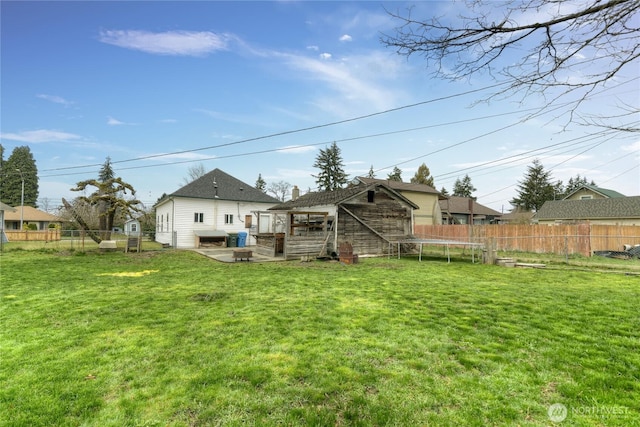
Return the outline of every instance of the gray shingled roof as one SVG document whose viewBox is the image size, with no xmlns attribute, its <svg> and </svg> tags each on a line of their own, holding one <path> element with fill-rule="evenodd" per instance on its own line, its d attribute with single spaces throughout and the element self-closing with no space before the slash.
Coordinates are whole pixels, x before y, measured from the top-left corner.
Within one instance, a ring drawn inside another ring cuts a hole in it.
<svg viewBox="0 0 640 427">
<path fill-rule="evenodd" d="M 355 195 L 363 191 L 366 187 L 363 185 L 358 185 L 332 191 L 310 192 L 301 196 L 297 199 L 282 203 L 281 203 L 269 209 L 274 210 L 287 210 L 295 208 L 319 206 L 330 205 L 334 205 Z"/>
<path fill-rule="evenodd" d="M 296 208 L 310 207 L 331 205 L 335 205 L 345 201 L 371 188 L 378 186 L 385 187 L 389 191 L 415 208 L 418 206 L 405 197 L 383 184 L 374 184 L 370 185 L 360 184 L 347 187 L 347 188 L 330 191 L 315 192 L 311 192 L 304 195 L 295 200 L 285 202 L 270 208 L 270 210 L 288 210 Z"/>
<path fill-rule="evenodd" d="M 535 219 L 542 220 L 576 220 L 599 219 L 611 219 L 640 218 L 640 196 L 632 197 L 597 199 L 547 201 L 534 216 Z"/>
<path fill-rule="evenodd" d="M 454 196 L 450 196 L 447 200 L 440 200 L 439 202 L 441 211 L 450 213 L 451 214 L 470 214 L 469 203 L 470 198 Z M 474 200 L 473 203 L 473 215 L 483 215 L 498 216 L 502 215 L 501 213 L 483 205 Z"/>
<path fill-rule="evenodd" d="M 172 197 L 181 197 L 238 201 L 252 202 L 279 203 L 279 200 L 262 192 L 254 187 L 243 182 L 228 174 L 217 168 L 179 189 L 170 195 Z"/>
</svg>

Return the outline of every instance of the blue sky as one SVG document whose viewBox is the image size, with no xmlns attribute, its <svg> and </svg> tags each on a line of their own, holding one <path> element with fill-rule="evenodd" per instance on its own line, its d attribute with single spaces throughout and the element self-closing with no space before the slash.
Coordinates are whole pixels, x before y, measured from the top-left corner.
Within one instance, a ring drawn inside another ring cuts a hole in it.
<svg viewBox="0 0 640 427">
<path fill-rule="evenodd" d="M 558 109 L 528 120 L 522 119 L 548 101 L 539 96 L 516 96 L 484 103 L 477 101 L 491 95 L 495 80 L 482 73 L 454 83 L 433 78 L 422 57 L 404 58 L 380 44 L 381 33 L 391 34 L 398 23 L 385 10 L 400 11 L 415 5 L 414 16 L 455 16 L 461 6 L 446 2 L 90 2 L 1 2 L 1 116 L 0 141 L 7 159 L 14 147 L 29 145 L 39 170 L 40 205 L 57 206 L 62 198 L 78 196 L 70 190 L 76 182 L 97 177 L 99 167 L 109 155 L 117 175 L 135 187 L 139 199 L 150 206 L 164 193 L 172 193 L 184 184 L 189 168 L 201 163 L 207 171 L 217 167 L 253 186 L 259 174 L 269 183 L 283 181 L 300 186 L 302 192 L 315 188 L 313 164 L 319 150 L 337 141 L 349 176 L 365 175 L 372 165 L 378 178 L 385 178 L 396 164 L 408 182 L 421 163 L 428 165 L 437 187 L 451 190 L 456 179 L 470 174 L 479 202 L 500 211 L 508 211 L 518 183 L 535 157 L 539 159 L 557 181 L 579 174 L 626 195 L 640 195 L 640 136 L 600 134 L 601 128 L 574 124 Z M 581 114 L 607 114 L 623 105 L 638 107 L 640 92 L 638 66 L 581 104 Z"/>
</svg>

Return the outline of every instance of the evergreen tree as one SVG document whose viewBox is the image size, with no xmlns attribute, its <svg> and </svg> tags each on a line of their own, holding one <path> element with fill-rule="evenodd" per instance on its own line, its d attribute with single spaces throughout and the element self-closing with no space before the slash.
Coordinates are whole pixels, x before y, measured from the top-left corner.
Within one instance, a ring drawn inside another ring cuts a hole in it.
<svg viewBox="0 0 640 427">
<path fill-rule="evenodd" d="M 428 185 L 435 188 L 434 179 L 431 175 L 428 167 L 427 167 L 425 163 L 419 166 L 414 176 L 410 181 L 412 183 Z"/>
<path fill-rule="evenodd" d="M 11 206 L 19 206 L 22 198 L 22 184 L 24 179 L 24 205 L 37 208 L 37 202 L 39 191 L 37 171 L 36 163 L 28 145 L 14 148 L 8 159 L 2 162 L 2 193 L 1 201 Z"/>
<path fill-rule="evenodd" d="M 90 195 L 78 197 L 75 202 L 76 207 L 71 206 L 64 198 L 63 203 L 92 239 L 98 243 L 103 240 L 109 240 L 116 216 L 131 217 L 133 212 L 141 212 L 140 201 L 134 198 L 128 200 L 124 198 L 128 190 L 133 197 L 135 193 L 134 188 L 119 177 L 115 177 L 111 164 L 111 159 L 107 158 L 100 171 L 98 180 L 92 179 L 78 182 L 72 191 L 83 191 L 90 186 L 96 187 L 96 191 Z M 99 235 L 88 229 L 87 222 L 79 212 L 78 205 L 92 207 L 98 216 L 99 224 Z"/>
<path fill-rule="evenodd" d="M 456 179 L 453 189 L 453 196 L 472 198 L 474 201 L 477 198 L 472 196 L 473 192 L 477 190 L 471 182 L 471 178 L 466 174 L 462 180 Z"/>
<path fill-rule="evenodd" d="M 563 190 L 562 196 L 561 198 L 565 197 L 574 191 L 580 188 L 585 185 L 590 185 L 594 186 L 596 185 L 594 181 L 589 182 L 586 176 L 582 178 L 579 174 L 574 177 L 570 178 L 566 186 Z"/>
<path fill-rule="evenodd" d="M 392 172 L 388 174 L 387 179 L 387 180 L 394 181 L 402 182 L 402 171 L 396 166 L 394 166 L 394 168 Z"/>
<path fill-rule="evenodd" d="M 4 148 L 1 143 L 0 146 L 0 201 L 6 203 L 4 197 L 4 189 L 6 181 L 5 176 L 6 178 L 6 172 L 4 163 Z"/>
<path fill-rule="evenodd" d="M 321 170 L 318 175 L 311 175 L 316 179 L 316 183 L 319 191 L 331 191 L 342 188 L 347 182 L 347 175 L 344 171 L 344 166 L 340 149 L 334 141 L 328 149 L 321 149 L 313 166 Z"/>
<path fill-rule="evenodd" d="M 373 166 L 372 164 L 368 173 L 367 178 L 369 178 L 374 179 L 375 177 L 374 168 L 373 170 Z"/>
<path fill-rule="evenodd" d="M 509 202 L 515 207 L 523 209 L 527 211 L 537 211 L 547 200 L 554 200 L 555 192 L 554 186 L 551 182 L 551 172 L 545 171 L 543 166 L 539 160 L 535 158 L 533 165 L 529 166 L 525 175 L 524 180 L 518 182 L 518 194 Z"/>
<path fill-rule="evenodd" d="M 449 196 L 449 194 L 445 187 L 443 186 L 440 191 L 441 195 L 445 196 Z"/>
<path fill-rule="evenodd" d="M 267 185 L 266 181 L 262 178 L 261 173 L 260 172 L 259 175 L 255 183 L 255 188 L 264 193 L 266 193 Z"/>
<path fill-rule="evenodd" d="M 4 164 L 4 148 L 1 143 L 0 146 L 0 194 L 1 196 L 2 189 L 2 185 L 4 182 L 5 171 Z"/>
</svg>

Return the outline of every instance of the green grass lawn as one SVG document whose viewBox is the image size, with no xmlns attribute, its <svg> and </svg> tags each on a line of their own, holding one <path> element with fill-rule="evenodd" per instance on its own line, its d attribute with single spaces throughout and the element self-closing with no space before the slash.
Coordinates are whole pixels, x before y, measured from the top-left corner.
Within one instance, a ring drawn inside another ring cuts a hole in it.
<svg viewBox="0 0 640 427">
<path fill-rule="evenodd" d="M 0 255 L 0 426 L 180 426 L 241 425 L 548 426 L 638 426 L 640 421 L 640 276 L 573 270 L 513 269 L 457 261 L 402 259 L 363 259 L 353 267 L 332 262 L 248 264 L 223 264 L 188 251 L 161 251 L 138 254 L 11 251 Z M 566 406 L 566 420 L 555 424 L 548 415 L 548 407 L 557 402 Z"/>
</svg>

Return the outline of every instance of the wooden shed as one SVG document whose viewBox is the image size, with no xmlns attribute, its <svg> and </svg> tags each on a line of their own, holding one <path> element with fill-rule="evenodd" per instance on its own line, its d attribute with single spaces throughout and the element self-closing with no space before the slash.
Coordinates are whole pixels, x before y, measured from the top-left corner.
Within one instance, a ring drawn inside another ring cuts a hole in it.
<svg viewBox="0 0 640 427">
<path fill-rule="evenodd" d="M 365 255 L 380 255 L 388 253 L 389 243 L 412 235 L 412 223 L 413 211 L 419 207 L 386 184 L 376 183 L 371 185 L 360 184 L 337 190 L 331 191 L 309 193 L 298 198 L 275 206 L 266 211 L 255 212 L 258 224 L 255 236 L 257 243 L 257 253 L 270 256 L 281 256 L 288 260 L 337 254 L 340 243 L 347 242 L 351 244 L 354 254 Z"/>
</svg>

